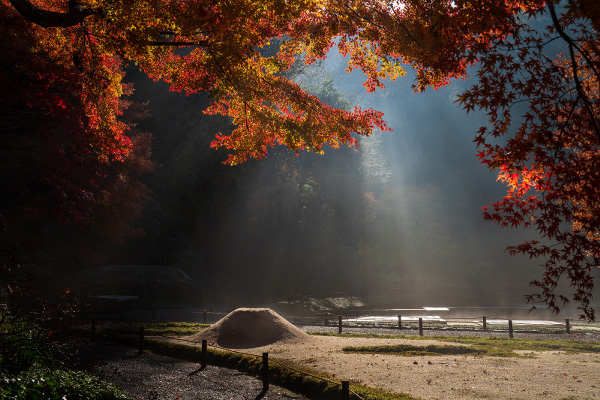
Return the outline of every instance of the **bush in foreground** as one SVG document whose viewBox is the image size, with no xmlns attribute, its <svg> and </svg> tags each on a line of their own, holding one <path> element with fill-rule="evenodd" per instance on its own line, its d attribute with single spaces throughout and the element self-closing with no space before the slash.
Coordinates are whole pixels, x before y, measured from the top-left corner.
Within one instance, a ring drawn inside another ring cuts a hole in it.
<svg viewBox="0 0 600 400">
<path fill-rule="evenodd" d="M 28 371 L 24 371 L 17 375 L 12 375 L 0 373 L 0 399 L 55 400 L 70 399 L 68 400 L 108 400 L 129 399 L 126 395 L 113 385 L 103 381 L 98 378 L 82 372 L 57 370 L 44 367 L 34 367 Z"/>
</svg>

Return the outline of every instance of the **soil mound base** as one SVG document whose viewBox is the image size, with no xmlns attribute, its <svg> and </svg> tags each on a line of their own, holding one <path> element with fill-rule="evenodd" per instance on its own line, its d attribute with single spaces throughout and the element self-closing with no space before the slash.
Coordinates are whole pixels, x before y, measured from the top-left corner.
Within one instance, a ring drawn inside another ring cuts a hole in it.
<svg viewBox="0 0 600 400">
<path fill-rule="evenodd" d="M 235 310 L 213 325 L 205 330 L 193 336 L 193 340 L 199 341 L 203 339 L 213 341 L 220 346 L 230 348 L 248 348 L 259 347 L 283 341 L 295 341 L 304 339 L 309 336 L 304 332 L 290 323 L 271 309 L 265 308 L 240 308 Z"/>
</svg>

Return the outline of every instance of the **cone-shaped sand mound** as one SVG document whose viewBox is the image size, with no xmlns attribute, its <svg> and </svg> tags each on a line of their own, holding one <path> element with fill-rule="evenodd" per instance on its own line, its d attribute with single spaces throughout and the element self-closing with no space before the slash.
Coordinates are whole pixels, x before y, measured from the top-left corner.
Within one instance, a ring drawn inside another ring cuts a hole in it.
<svg viewBox="0 0 600 400">
<path fill-rule="evenodd" d="M 240 308 L 235 310 L 213 325 L 205 330 L 194 335 L 191 339 L 199 341 L 205 339 L 209 341 L 213 341 L 220 346 L 230 348 L 250 348 L 263 346 L 284 341 L 295 341 L 304 339 L 309 336 L 304 332 L 290 323 L 282 317 L 270 309 L 266 308 Z"/>
</svg>

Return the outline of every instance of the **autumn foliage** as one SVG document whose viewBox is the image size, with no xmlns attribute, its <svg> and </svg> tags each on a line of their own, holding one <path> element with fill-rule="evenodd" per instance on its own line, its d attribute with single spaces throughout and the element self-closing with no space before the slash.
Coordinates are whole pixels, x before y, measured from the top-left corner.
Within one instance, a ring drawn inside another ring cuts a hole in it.
<svg viewBox="0 0 600 400">
<path fill-rule="evenodd" d="M 485 110 L 491 124 L 481 128 L 475 140 L 481 162 L 499 173 L 497 178 L 508 186 L 507 196 L 484 210 L 484 217 L 505 227 L 522 227 L 535 229 L 541 238 L 508 248 L 510 254 L 521 254 L 544 260 L 544 278 L 531 282 L 540 292 L 527 297 L 531 302 L 543 301 L 556 311 L 571 298 L 579 304 L 585 318 L 594 319 L 594 311 L 590 306 L 594 286 L 593 272 L 600 264 L 599 224 L 600 220 L 600 151 L 600 125 L 598 120 L 599 72 L 598 32 L 590 25 L 597 24 L 598 6 L 589 1 L 566 4 L 560 9 L 552 3 L 532 13 L 533 23 L 517 24 L 509 37 L 495 37 L 488 45 L 471 47 L 468 58 L 479 60 L 478 84 L 458 98 L 464 108 Z M 571 294 L 555 292 L 563 277 L 573 289 Z"/>
<path fill-rule="evenodd" d="M 346 111 L 322 103 L 284 75 L 296 62 L 312 63 L 324 58 L 334 45 L 348 59 L 348 71 L 358 69 L 365 74 L 364 87 L 369 91 L 385 88 L 384 80 L 401 77 L 407 65 L 416 70 L 415 92 L 438 87 L 467 76 L 468 67 L 474 66 L 477 84 L 458 97 L 458 103 L 468 111 L 481 110 L 488 114 L 489 126 L 481 128 L 476 138 L 480 158 L 508 186 L 507 196 L 485 210 L 485 218 L 505 226 L 533 228 L 541 238 L 509 249 L 545 260 L 545 276 L 532 284 L 541 290 L 529 299 L 544 301 L 556 310 L 570 297 L 580 304 L 584 317 L 594 318 L 590 303 L 593 286 L 592 269 L 599 265 L 598 224 L 600 220 L 598 85 L 600 63 L 598 46 L 599 6 L 592 0 L 547 1 L 537 0 L 476 1 L 283 0 L 163 0 L 129 1 L 1 0 L 5 46 L 25 51 L 24 59 L 40 58 L 43 68 L 21 67 L 19 81 L 3 73 L 3 86 L 30 99 L 21 107 L 57 117 L 73 134 L 58 142 L 78 154 L 93 155 L 99 164 L 87 170 L 101 170 L 103 163 L 126 159 L 131 153 L 130 125 L 122 117 L 124 109 L 122 97 L 130 88 L 122 83 L 125 66 L 134 64 L 153 79 L 167 82 L 172 90 L 188 93 L 209 92 L 214 102 L 205 112 L 230 116 L 236 128 L 230 134 L 218 133 L 211 146 L 229 149 L 228 164 L 266 156 L 269 147 L 280 144 L 292 149 L 321 152 L 323 146 L 357 145 L 356 134 L 368 135 L 375 129 L 388 130 L 382 114 L 374 109 Z M 555 294 L 560 277 L 566 277 L 573 288 L 573 294 Z M 276 55 L 264 50 L 276 46 Z"/>
<path fill-rule="evenodd" d="M 3 3 L 0 15 L 0 32 L 4 38 L 0 63 L 0 85 L 2 92 L 0 99 L 0 121 L 2 128 L 0 139 L 2 195 L 0 199 L 0 252 L 3 267 L 13 268 L 41 262 L 51 262 L 68 254 L 79 253 L 80 257 L 92 257 L 88 243 L 98 238 L 119 242 L 137 233 L 129 224 L 140 213 L 142 200 L 148 195 L 148 189 L 136 179 L 153 168 L 150 158 L 151 136 L 136 130 L 132 120 L 140 117 L 144 110 L 129 103 L 123 95 L 132 89 L 120 83 L 122 65 L 96 52 L 89 60 L 77 60 L 73 45 L 77 35 L 56 31 L 51 33 L 31 28 L 31 23 Z M 3 278 L 8 278 L 3 268 Z M 70 249 L 65 242 L 72 242 Z"/>
</svg>

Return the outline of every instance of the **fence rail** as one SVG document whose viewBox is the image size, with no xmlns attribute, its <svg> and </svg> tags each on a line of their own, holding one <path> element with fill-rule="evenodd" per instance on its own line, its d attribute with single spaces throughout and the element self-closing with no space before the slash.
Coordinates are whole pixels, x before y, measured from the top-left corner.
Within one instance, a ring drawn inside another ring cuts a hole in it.
<svg viewBox="0 0 600 400">
<path fill-rule="evenodd" d="M 524 320 L 511 317 L 498 316 L 464 317 L 451 317 L 437 318 L 424 316 L 420 317 L 405 315 L 399 315 L 391 317 L 376 317 L 369 320 L 364 317 L 351 316 L 327 312 L 308 316 L 283 316 L 291 323 L 298 326 L 314 326 L 337 327 L 340 334 L 349 329 L 388 329 L 402 331 L 418 331 L 421 335 L 424 330 L 431 331 L 480 331 L 493 333 L 506 332 L 510 334 L 512 326 L 512 332 L 537 333 L 539 329 L 543 329 L 545 333 L 570 333 L 574 329 L 585 329 L 586 325 L 574 323 L 569 318 L 557 320 L 539 320 L 539 324 L 532 320 Z M 169 314 L 202 315 L 202 323 L 216 322 L 221 317 L 229 314 L 224 312 L 175 310 L 168 310 Z M 156 320 L 159 309 L 152 309 L 152 320 Z"/>
</svg>

